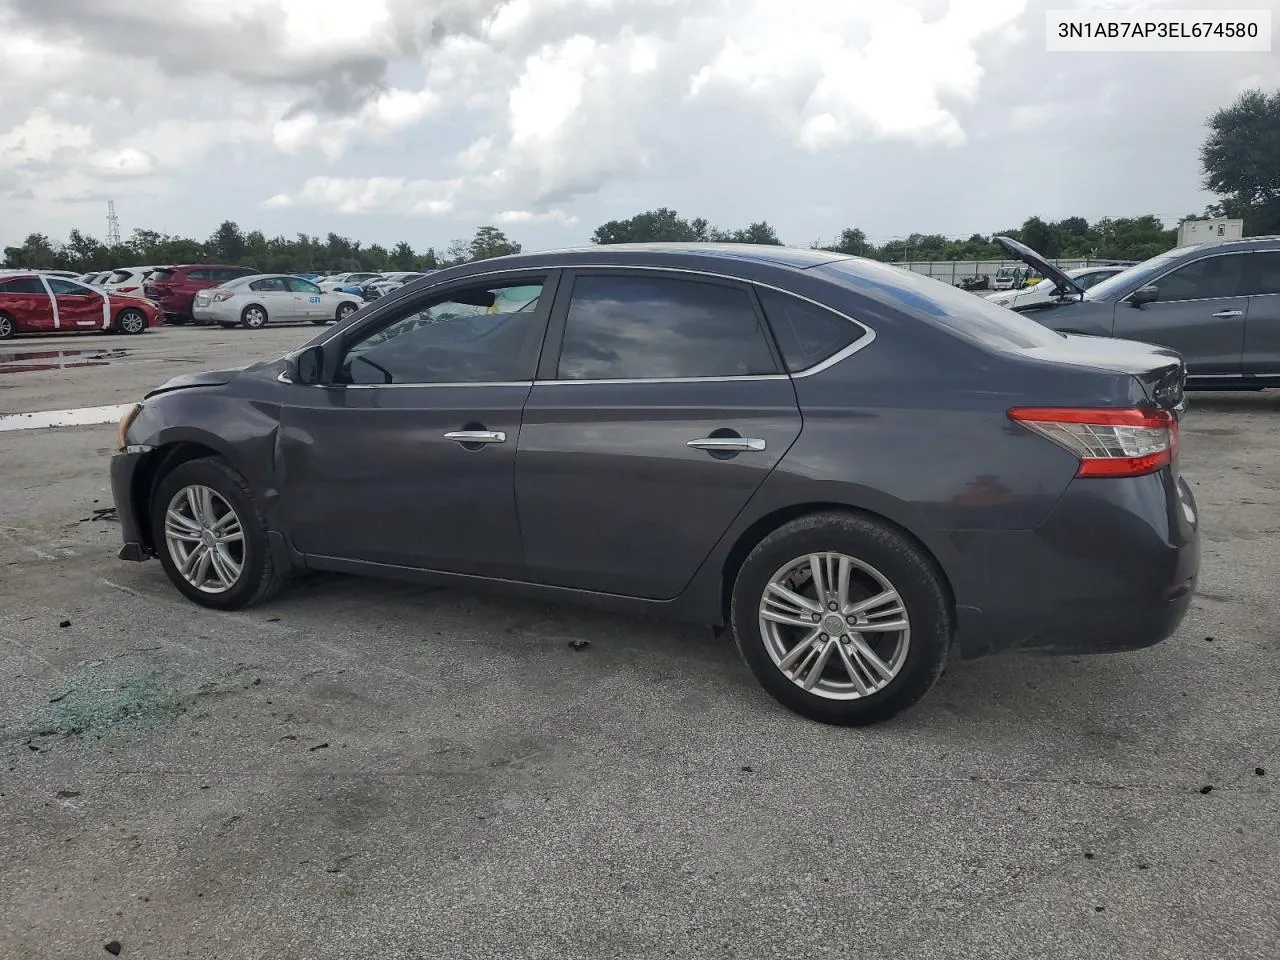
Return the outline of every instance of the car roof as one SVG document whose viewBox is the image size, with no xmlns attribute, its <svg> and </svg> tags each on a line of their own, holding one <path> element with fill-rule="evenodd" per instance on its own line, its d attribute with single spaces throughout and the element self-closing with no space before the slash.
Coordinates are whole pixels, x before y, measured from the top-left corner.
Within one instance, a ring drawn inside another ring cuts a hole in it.
<svg viewBox="0 0 1280 960">
<path fill-rule="evenodd" d="M 678 243 L 639 243 L 590 245 L 473 261 L 432 273 L 439 280 L 468 277 L 491 272 L 601 266 L 642 266 L 658 269 L 686 269 L 747 279 L 769 273 L 802 271 L 827 263 L 859 259 L 832 252 L 788 247 L 744 244 Z"/>
<path fill-rule="evenodd" d="M 1216 238 L 1182 248 L 1186 253 L 1209 248 L 1217 249 L 1262 250 L 1271 250 L 1280 249 L 1280 236 L 1272 235 L 1234 239 L 1220 239 Z"/>
</svg>

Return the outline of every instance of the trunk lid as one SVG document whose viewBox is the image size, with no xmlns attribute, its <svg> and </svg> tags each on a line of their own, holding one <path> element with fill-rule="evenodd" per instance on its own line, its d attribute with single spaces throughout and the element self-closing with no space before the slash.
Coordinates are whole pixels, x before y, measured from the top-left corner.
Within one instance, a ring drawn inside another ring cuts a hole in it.
<svg viewBox="0 0 1280 960">
<path fill-rule="evenodd" d="M 1180 355 L 1169 348 L 1133 341 L 1099 337 L 1064 335 L 1063 342 L 1050 347 L 1028 349 L 1027 355 L 1052 362 L 1065 363 L 1130 375 L 1140 383 L 1148 399 L 1157 406 L 1180 415 L 1186 408 L 1185 393 L 1186 367 Z"/>
</svg>

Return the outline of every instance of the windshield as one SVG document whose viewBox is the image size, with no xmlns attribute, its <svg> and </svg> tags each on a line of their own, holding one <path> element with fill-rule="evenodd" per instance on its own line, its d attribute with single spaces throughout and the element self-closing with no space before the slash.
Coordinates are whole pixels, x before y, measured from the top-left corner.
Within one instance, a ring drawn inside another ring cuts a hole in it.
<svg viewBox="0 0 1280 960">
<path fill-rule="evenodd" d="M 1124 292 L 1142 285 L 1145 280 L 1152 278 L 1164 272 L 1177 260 L 1200 245 L 1191 245 L 1174 249 L 1126 269 L 1102 281 L 1086 291 L 1085 298 L 1091 300 L 1107 300 L 1120 295 Z"/>
</svg>

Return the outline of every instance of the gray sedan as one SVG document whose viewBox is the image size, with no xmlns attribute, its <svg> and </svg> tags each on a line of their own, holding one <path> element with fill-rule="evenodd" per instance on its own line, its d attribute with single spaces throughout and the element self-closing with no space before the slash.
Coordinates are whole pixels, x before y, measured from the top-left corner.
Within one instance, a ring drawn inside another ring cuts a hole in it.
<svg viewBox="0 0 1280 960">
<path fill-rule="evenodd" d="M 1196 504 L 1175 456 L 1184 367 L 1173 352 L 1118 340 L 1063 336 L 983 299 L 895 267 L 824 252 L 770 247 L 654 244 L 523 255 L 456 266 L 381 299 L 284 357 L 236 370 L 182 376 L 155 390 L 125 416 L 110 473 L 128 561 L 156 557 L 176 589 L 196 604 L 229 611 L 267 600 L 297 572 L 322 570 L 516 592 L 728 627 L 760 683 L 784 705 L 823 722 L 860 725 L 894 715 L 925 695 L 949 661 L 1006 651 L 1101 652 L 1140 648 L 1168 638 L 1189 608 L 1198 565 Z"/>
<path fill-rule="evenodd" d="M 270 322 L 308 321 L 319 324 L 343 320 L 360 307 L 358 300 L 349 294 L 325 291 L 310 281 L 295 276 L 262 274 L 238 278 L 216 287 L 198 291 L 193 301 L 193 317 L 198 322 L 213 322 L 227 328 L 239 325 L 249 329 L 260 329 Z"/>
</svg>

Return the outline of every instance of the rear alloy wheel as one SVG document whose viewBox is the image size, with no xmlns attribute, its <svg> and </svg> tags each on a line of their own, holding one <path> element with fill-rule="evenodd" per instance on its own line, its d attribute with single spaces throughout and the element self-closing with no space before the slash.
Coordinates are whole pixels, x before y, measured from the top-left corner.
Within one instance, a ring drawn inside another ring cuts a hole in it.
<svg viewBox="0 0 1280 960">
<path fill-rule="evenodd" d="M 171 582 L 187 597 L 200 605 L 223 610 L 239 609 L 260 602 L 276 592 L 285 578 L 277 571 L 269 546 L 265 519 L 244 477 L 219 458 L 204 458 L 180 464 L 160 481 L 151 505 L 151 526 L 156 552 Z"/>
<path fill-rule="evenodd" d="M 117 317 L 115 327 L 118 332 L 128 335 L 135 335 L 144 332 L 147 327 L 147 319 L 141 311 L 130 308 L 121 312 Z"/>
<path fill-rule="evenodd" d="M 0 340 L 7 340 L 14 336 L 16 329 L 16 324 L 12 317 L 6 313 L 0 312 Z"/>
<path fill-rule="evenodd" d="M 823 513 L 792 521 L 764 539 L 745 560 L 734 587 L 731 621 L 740 652 L 766 690 L 787 707 L 813 719 L 838 725 L 863 725 L 887 719 L 914 704 L 933 686 L 945 666 L 952 634 L 950 607 L 941 577 L 931 560 L 910 540 L 887 525 L 853 514 Z"/>
<path fill-rule="evenodd" d="M 340 323 L 348 317 L 358 309 L 358 305 L 351 302 L 344 302 L 338 308 L 336 312 L 335 320 Z"/>
<path fill-rule="evenodd" d="M 267 313 L 263 307 L 256 305 L 251 305 L 242 310 L 241 321 L 242 325 L 249 329 L 259 329 L 265 326 L 268 320 Z"/>
</svg>

